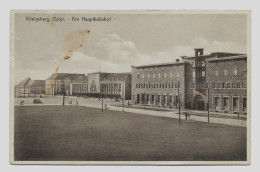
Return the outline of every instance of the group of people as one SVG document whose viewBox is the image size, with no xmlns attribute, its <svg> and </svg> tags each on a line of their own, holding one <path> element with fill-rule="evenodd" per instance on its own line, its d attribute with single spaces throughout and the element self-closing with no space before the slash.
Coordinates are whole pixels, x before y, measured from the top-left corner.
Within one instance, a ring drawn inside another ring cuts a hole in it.
<svg viewBox="0 0 260 172">
<path fill-rule="evenodd" d="M 73 101 L 71 100 L 69 100 L 69 104 L 73 104 Z M 78 101 L 76 100 L 75 99 L 76 105 L 78 105 Z"/>
<path fill-rule="evenodd" d="M 21 100 L 20 105 L 24 105 L 24 100 Z"/>
</svg>

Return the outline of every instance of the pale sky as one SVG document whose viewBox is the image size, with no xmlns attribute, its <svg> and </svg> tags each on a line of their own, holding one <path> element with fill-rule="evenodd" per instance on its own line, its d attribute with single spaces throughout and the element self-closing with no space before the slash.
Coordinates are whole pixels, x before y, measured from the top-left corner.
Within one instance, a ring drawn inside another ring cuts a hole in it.
<svg viewBox="0 0 260 172">
<path fill-rule="evenodd" d="M 194 56 L 194 48 L 204 48 L 204 54 L 215 52 L 247 53 L 247 22 L 245 14 L 149 14 L 57 14 L 16 14 L 15 19 L 15 84 L 27 77 L 34 79 L 47 79 L 56 69 L 59 65 L 58 72 L 69 73 L 87 73 L 100 71 L 107 72 L 131 72 L 131 65 L 137 65 L 172 62 L 181 56 Z M 26 16 L 37 17 L 64 17 L 67 22 L 29 22 L 25 20 Z M 71 16 L 79 17 L 111 17 L 111 21 L 103 22 L 71 22 Z M 63 58 L 69 54 L 70 58 L 64 62 Z M 81 34 L 83 30 L 89 30 L 89 33 L 85 32 Z"/>
</svg>

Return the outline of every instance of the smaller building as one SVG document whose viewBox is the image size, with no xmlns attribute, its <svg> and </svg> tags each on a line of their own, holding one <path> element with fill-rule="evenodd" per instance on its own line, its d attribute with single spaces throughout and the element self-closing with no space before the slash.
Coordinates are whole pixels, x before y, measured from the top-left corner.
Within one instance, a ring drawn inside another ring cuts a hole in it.
<svg viewBox="0 0 260 172">
<path fill-rule="evenodd" d="M 35 94 L 33 95 L 41 94 L 45 94 L 45 80 L 31 80 L 33 81 L 30 85 L 30 94 Z"/>
<path fill-rule="evenodd" d="M 31 80 L 31 78 L 29 77 L 19 82 L 15 87 L 15 97 L 32 97 L 37 95 L 38 94 L 44 94 L 45 90 L 45 80 Z"/>
<path fill-rule="evenodd" d="M 30 87 L 28 86 L 30 82 L 32 82 L 31 78 L 29 77 L 26 78 L 18 83 L 15 87 L 15 97 L 28 97 L 30 94 Z"/>
<path fill-rule="evenodd" d="M 62 94 L 70 95 L 70 88 L 71 82 L 73 82 L 80 76 L 85 76 L 85 74 L 80 74 L 62 73 L 55 73 L 49 77 L 46 81 L 45 91 L 46 95 L 64 95 Z"/>
</svg>

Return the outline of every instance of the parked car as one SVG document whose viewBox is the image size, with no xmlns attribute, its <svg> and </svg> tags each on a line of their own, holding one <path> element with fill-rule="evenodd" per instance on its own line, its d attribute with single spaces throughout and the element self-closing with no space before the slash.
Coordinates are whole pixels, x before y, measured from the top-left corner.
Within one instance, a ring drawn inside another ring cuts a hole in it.
<svg viewBox="0 0 260 172">
<path fill-rule="evenodd" d="M 39 99 L 34 99 L 33 103 L 36 104 L 42 104 L 42 101 Z"/>
</svg>

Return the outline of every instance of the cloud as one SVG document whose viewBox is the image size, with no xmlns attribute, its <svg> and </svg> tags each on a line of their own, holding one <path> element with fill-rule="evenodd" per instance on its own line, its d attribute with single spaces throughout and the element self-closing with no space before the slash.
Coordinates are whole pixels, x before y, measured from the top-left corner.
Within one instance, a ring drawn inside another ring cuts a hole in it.
<svg viewBox="0 0 260 172">
<path fill-rule="evenodd" d="M 163 50 L 159 51 L 151 51 L 147 53 L 141 53 L 136 46 L 134 42 L 122 39 L 118 34 L 111 33 L 97 41 L 93 48 L 87 53 L 80 52 L 85 47 L 80 47 L 79 49 L 75 49 L 75 52 L 70 54 L 71 58 L 63 62 L 59 67 L 59 72 L 70 73 L 87 73 L 100 71 L 105 72 L 131 72 L 131 66 L 150 64 L 163 63 L 175 62 L 175 59 L 181 56 L 194 56 L 194 48 L 204 48 L 204 55 L 213 52 L 227 52 L 246 53 L 246 47 L 234 42 L 221 42 L 216 40 L 210 41 L 201 37 L 193 39 L 185 45 L 175 45 L 167 47 Z M 51 73 L 55 71 L 57 64 L 60 64 L 60 59 L 56 57 L 63 57 L 65 52 L 55 53 L 55 56 L 46 55 L 46 58 L 38 58 L 33 61 L 25 61 L 16 66 L 16 78 L 23 78 L 30 76 L 34 79 L 46 79 Z M 80 44 L 82 44 L 82 40 L 80 39 Z"/>
<path fill-rule="evenodd" d="M 216 51 L 221 51 L 234 52 L 231 50 L 237 50 L 241 49 L 237 44 L 230 42 L 209 41 L 201 37 L 196 38 L 192 40 L 188 45 L 180 46 L 171 46 L 163 51 L 159 51 L 151 52 L 147 54 L 140 53 L 134 42 L 128 40 L 124 40 L 117 34 L 113 33 L 107 35 L 96 43 L 93 50 L 88 54 L 84 54 L 80 52 L 76 52 L 72 55 L 70 60 L 66 61 L 62 66 L 62 70 L 60 72 L 86 73 L 91 72 L 101 71 L 108 72 L 131 72 L 131 65 L 139 65 L 159 63 L 175 62 L 176 59 L 184 55 L 189 56 L 194 56 L 194 48 L 203 48 L 206 50 L 205 53 L 210 53 Z"/>
<path fill-rule="evenodd" d="M 107 36 L 99 40 L 94 47 L 94 50 L 90 54 L 98 59 L 100 59 L 103 61 L 109 61 L 111 62 L 123 64 L 123 63 L 127 63 L 131 60 L 128 58 L 136 58 L 137 55 L 138 57 L 138 52 L 136 47 L 134 43 L 133 42 L 124 40 L 119 37 L 119 35 L 115 34 L 108 34 Z"/>
</svg>

